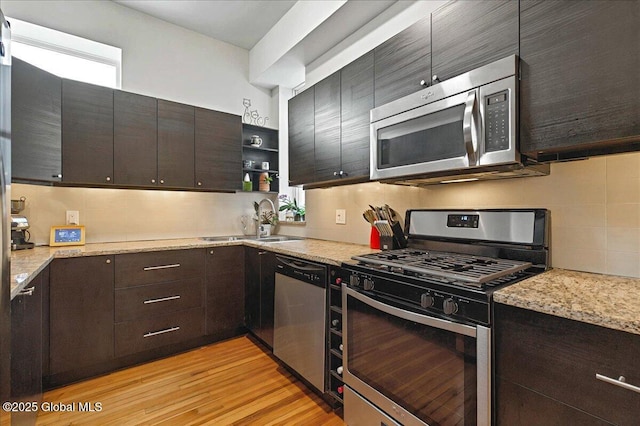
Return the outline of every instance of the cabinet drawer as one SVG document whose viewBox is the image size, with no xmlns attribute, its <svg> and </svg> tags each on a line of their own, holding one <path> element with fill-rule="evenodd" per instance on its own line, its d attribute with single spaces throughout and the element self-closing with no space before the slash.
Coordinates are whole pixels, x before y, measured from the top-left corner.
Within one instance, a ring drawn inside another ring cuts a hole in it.
<svg viewBox="0 0 640 426">
<path fill-rule="evenodd" d="M 119 323 L 115 323 L 115 353 L 116 357 L 128 355 L 163 346 L 181 342 L 204 335 L 204 308 L 194 308 L 156 317 Z"/>
<path fill-rule="evenodd" d="M 148 318 L 153 316 L 164 315 L 173 312 L 191 308 L 201 307 L 204 296 L 203 280 L 199 278 L 127 288 L 123 288 L 115 290 L 115 322 L 128 321 L 139 318 Z"/>
<path fill-rule="evenodd" d="M 204 269 L 204 250 L 178 250 L 115 255 L 115 287 L 119 288 L 136 286 L 160 282 L 181 280 L 189 278 L 202 277 Z"/>
<path fill-rule="evenodd" d="M 640 366 L 637 362 L 640 351 L 640 336 L 518 308 L 496 304 L 496 372 L 499 377 L 552 398 L 613 423 L 623 425 L 637 424 L 637 415 L 640 411 L 640 394 L 597 379 L 596 373 L 615 379 L 624 376 L 627 383 L 640 387 Z"/>
</svg>

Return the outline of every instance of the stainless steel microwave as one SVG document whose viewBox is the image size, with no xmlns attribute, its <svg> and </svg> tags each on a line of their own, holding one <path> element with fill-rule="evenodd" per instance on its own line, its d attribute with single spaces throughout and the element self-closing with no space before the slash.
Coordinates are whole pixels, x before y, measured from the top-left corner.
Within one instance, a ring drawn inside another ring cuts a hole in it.
<svg viewBox="0 0 640 426">
<path fill-rule="evenodd" d="M 522 163 L 517 141 L 518 129 L 518 57 L 513 55 L 455 77 L 379 107 L 371 110 L 371 161 L 370 176 L 372 180 L 393 181 L 397 183 L 418 184 L 436 183 L 456 178 L 468 180 L 548 174 L 548 165 L 538 165 L 527 169 Z"/>
</svg>

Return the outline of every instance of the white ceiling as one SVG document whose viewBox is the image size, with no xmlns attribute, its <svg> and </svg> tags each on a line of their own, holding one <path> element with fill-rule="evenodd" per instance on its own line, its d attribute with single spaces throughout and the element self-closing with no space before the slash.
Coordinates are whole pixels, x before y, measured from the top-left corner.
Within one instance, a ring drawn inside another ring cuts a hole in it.
<svg viewBox="0 0 640 426">
<path fill-rule="evenodd" d="M 298 1 L 294 0 L 111 0 L 117 3 L 165 21 L 225 42 L 250 50 L 283 18 Z M 252 84 L 270 89 L 279 85 L 286 87 L 295 87 L 304 81 L 305 67 L 320 57 L 362 27 L 374 20 L 393 4 L 397 5 L 395 14 L 415 2 L 404 0 L 358 0 L 342 1 L 332 0 L 338 10 L 328 16 L 320 23 L 313 23 L 319 15 L 310 16 L 308 32 L 303 39 L 297 40 L 298 33 L 292 28 L 291 38 L 298 41 L 283 52 L 265 69 L 261 69 L 259 74 L 251 77 Z M 310 13 L 321 13 L 323 0 L 317 0 L 303 6 L 316 3 L 319 8 L 307 7 L 299 8 L 294 23 L 284 19 L 280 27 L 305 23 L 305 16 L 300 16 L 301 9 Z M 282 45 L 270 45 L 272 51 L 278 51 Z"/>
<path fill-rule="evenodd" d="M 296 2 L 296 0 L 247 0 L 243 1 L 233 0 L 112 0 L 118 3 L 152 16 L 222 41 L 250 50 L 280 19 Z"/>
</svg>

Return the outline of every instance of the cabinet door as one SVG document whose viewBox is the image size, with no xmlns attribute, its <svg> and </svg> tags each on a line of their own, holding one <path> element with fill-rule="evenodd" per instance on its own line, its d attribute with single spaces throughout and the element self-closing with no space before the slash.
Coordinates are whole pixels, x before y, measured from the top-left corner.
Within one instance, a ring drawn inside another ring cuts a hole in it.
<svg viewBox="0 0 640 426">
<path fill-rule="evenodd" d="M 245 246 L 245 321 L 247 328 L 256 334 L 260 326 L 260 254 L 261 250 Z"/>
<path fill-rule="evenodd" d="M 195 113 L 195 167 L 196 189 L 207 189 L 233 191 L 242 189 L 242 125 L 240 116 L 200 108 L 196 108 Z"/>
<path fill-rule="evenodd" d="M 289 100 L 288 108 L 289 130 L 289 180 L 291 185 L 297 185 L 314 182 L 315 161 L 314 152 L 314 97 L 315 87 L 311 87 L 293 98 Z"/>
<path fill-rule="evenodd" d="M 40 401 L 42 397 L 42 335 L 43 331 L 42 314 L 42 287 L 40 274 L 27 286 L 26 290 L 14 298 L 11 303 L 11 396 L 13 401 L 32 402 Z M 35 424 L 37 411 L 32 412 L 22 411 L 12 413 L 12 424 Z M 28 289 L 33 289 L 29 294 Z"/>
<path fill-rule="evenodd" d="M 375 86 L 375 107 L 380 106 L 422 89 L 420 81 L 425 80 L 429 83 L 431 76 L 431 57 L 430 18 L 429 16 L 417 22 L 379 46 L 374 50 Z"/>
<path fill-rule="evenodd" d="M 520 133 L 521 151 L 533 157 L 547 158 L 550 154 L 561 153 L 559 158 L 638 149 L 640 145 L 616 139 L 634 137 L 636 143 L 640 134 L 640 98 L 638 88 L 637 71 L 640 67 L 640 1 L 534 1 L 521 1 L 521 30 Z"/>
<path fill-rule="evenodd" d="M 119 91 L 115 91 L 114 96 L 114 182 L 119 185 L 148 186 L 155 186 L 157 178 L 157 99 L 136 94 Z"/>
<path fill-rule="evenodd" d="M 63 182 L 70 183 L 105 184 L 113 183 L 114 137 L 113 129 L 114 119 L 113 89 L 65 79 L 62 84 L 62 152 Z"/>
<path fill-rule="evenodd" d="M 259 335 L 262 339 L 269 347 L 273 348 L 274 330 L 274 320 L 275 280 L 276 260 L 274 252 L 262 251 L 260 253 L 260 331 Z"/>
<path fill-rule="evenodd" d="M 374 106 L 374 54 L 370 52 L 343 68 L 341 74 L 341 168 L 346 174 L 345 178 L 369 177 L 370 165 L 370 111 Z"/>
<path fill-rule="evenodd" d="M 496 303 L 494 311 L 495 318 L 496 376 L 517 385 L 614 424 L 631 426 L 637 424 L 637 415 L 640 411 L 640 394 L 596 379 L 596 373 L 616 379 L 623 375 L 630 385 L 640 386 L 640 368 L 636 361 L 640 351 L 640 336 L 633 334 Z M 510 392 L 497 394 L 497 401 L 509 401 L 513 396 Z M 512 411 L 505 408 L 504 413 Z"/>
<path fill-rule="evenodd" d="M 341 166 L 341 159 L 340 144 L 341 140 L 340 129 L 341 125 L 340 108 L 340 96 L 341 92 L 340 79 L 340 72 L 336 72 L 315 85 L 315 99 L 314 103 L 315 117 L 315 182 L 321 182 L 336 179 Z"/>
<path fill-rule="evenodd" d="M 194 169 L 195 165 L 194 152 L 194 145 L 195 107 L 158 99 L 158 182 L 160 186 L 184 188 L 194 188 Z"/>
<path fill-rule="evenodd" d="M 215 334 L 230 336 L 239 333 L 243 329 L 245 312 L 244 271 L 245 262 L 244 247 L 240 246 L 231 246 L 229 247 L 217 247 L 207 249 L 206 262 L 206 334 L 210 335 Z"/>
<path fill-rule="evenodd" d="M 23 179 L 27 180 L 51 182 L 59 182 L 62 176 L 61 141 L 61 102 L 62 80 L 58 77 L 19 59 L 13 57 L 12 70 L 11 94 L 12 124 L 12 141 L 11 145 L 12 157 L 12 179 L 17 180 Z"/>
<path fill-rule="evenodd" d="M 113 256 L 93 256 L 79 258 L 57 259 L 51 264 L 50 271 L 50 373 L 54 375 L 107 361 L 113 358 L 114 350 L 114 281 Z"/>
<path fill-rule="evenodd" d="M 432 74 L 442 81 L 471 70 L 511 55 L 518 54 L 519 31 L 518 12 L 519 2 L 515 0 L 486 0 L 482 1 L 468 0 L 450 1 L 432 14 L 432 37 L 431 41 L 432 53 Z"/>
</svg>

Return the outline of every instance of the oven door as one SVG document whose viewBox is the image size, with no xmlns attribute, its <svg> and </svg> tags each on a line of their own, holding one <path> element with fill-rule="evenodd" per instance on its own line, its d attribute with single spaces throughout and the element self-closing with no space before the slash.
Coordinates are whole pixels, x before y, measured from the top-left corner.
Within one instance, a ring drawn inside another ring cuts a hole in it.
<svg viewBox="0 0 640 426">
<path fill-rule="evenodd" d="M 480 326 L 472 327 L 408 311 L 377 300 L 343 284 L 343 340 L 345 344 L 343 355 L 345 384 L 396 421 L 404 425 L 491 425 L 491 380 L 490 329 Z M 349 419 L 349 407 L 345 404 L 345 420 Z"/>
</svg>

